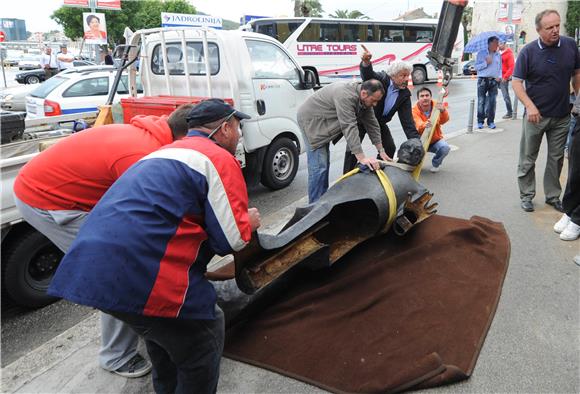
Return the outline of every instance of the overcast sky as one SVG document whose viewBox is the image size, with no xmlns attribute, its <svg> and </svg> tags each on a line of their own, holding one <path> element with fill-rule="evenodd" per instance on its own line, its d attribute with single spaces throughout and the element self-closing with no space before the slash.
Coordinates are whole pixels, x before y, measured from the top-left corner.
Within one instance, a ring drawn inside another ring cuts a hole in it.
<svg viewBox="0 0 580 394">
<path fill-rule="evenodd" d="M 191 2 L 198 10 L 211 15 L 239 22 L 240 17 L 244 15 L 277 16 L 292 16 L 294 1 L 290 0 L 252 0 L 248 1 L 232 0 L 192 0 Z M 427 13 L 440 12 L 442 0 L 393 0 L 389 1 L 373 0 L 322 0 L 321 4 L 325 13 L 334 13 L 336 9 L 349 10 L 357 9 L 373 19 L 389 19 L 397 16 L 409 9 L 423 7 Z M 43 31 L 43 32 L 60 28 L 49 16 L 63 4 L 63 0 L 2 0 L 2 6 L 0 17 L 25 19 L 27 30 L 32 32 Z"/>
</svg>

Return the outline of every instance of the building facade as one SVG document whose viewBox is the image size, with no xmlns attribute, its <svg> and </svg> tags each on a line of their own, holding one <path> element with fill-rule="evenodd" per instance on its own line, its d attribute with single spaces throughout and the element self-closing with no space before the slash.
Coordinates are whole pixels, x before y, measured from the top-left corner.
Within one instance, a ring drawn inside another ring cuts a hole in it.
<svg viewBox="0 0 580 394">
<path fill-rule="evenodd" d="M 511 45 L 516 50 L 520 48 L 527 43 L 539 38 L 535 26 L 535 18 L 537 14 L 546 9 L 555 9 L 560 15 L 561 19 L 560 34 L 565 35 L 573 36 L 574 32 L 567 33 L 565 28 L 567 7 L 567 1 L 554 1 L 546 0 L 542 1 L 526 0 L 512 0 L 512 15 L 514 19 L 510 25 L 513 29 L 514 39 Z M 471 25 L 471 35 L 472 37 L 479 33 L 486 31 L 494 30 L 502 32 L 511 32 L 507 18 L 507 7 L 511 1 L 493 0 L 474 0 L 469 3 L 473 5 L 473 15 Z"/>
</svg>

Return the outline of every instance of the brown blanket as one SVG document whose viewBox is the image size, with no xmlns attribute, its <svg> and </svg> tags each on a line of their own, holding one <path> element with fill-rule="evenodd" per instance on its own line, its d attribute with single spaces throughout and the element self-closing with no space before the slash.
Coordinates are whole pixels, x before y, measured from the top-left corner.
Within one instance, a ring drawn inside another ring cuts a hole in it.
<svg viewBox="0 0 580 394">
<path fill-rule="evenodd" d="M 471 375 L 497 306 L 508 265 L 510 249 L 509 239 L 502 225 L 481 217 L 466 220 L 435 215 L 401 238 L 390 234 L 370 240 L 359 246 L 331 268 L 323 271 L 302 273 L 276 297 L 268 296 L 268 302 L 250 317 L 237 322 L 227 333 L 225 352 L 227 357 L 266 368 L 334 392 L 391 392 L 437 386 L 465 379 Z"/>
</svg>

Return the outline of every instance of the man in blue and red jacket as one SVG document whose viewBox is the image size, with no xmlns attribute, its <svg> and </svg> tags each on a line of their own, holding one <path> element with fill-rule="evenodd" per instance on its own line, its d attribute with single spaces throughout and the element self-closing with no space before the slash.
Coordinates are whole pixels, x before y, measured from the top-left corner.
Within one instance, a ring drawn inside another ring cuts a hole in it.
<svg viewBox="0 0 580 394">
<path fill-rule="evenodd" d="M 248 197 L 240 166 L 234 155 L 239 138 L 239 120 L 250 118 L 221 100 L 209 99 L 193 107 L 187 118 L 190 129 L 186 137 L 162 148 L 145 157 L 127 170 L 107 192 L 91 212 L 73 244 L 63 259 L 49 289 L 49 293 L 77 303 L 92 306 L 109 313 L 128 324 L 144 338 L 153 366 L 153 382 L 156 392 L 216 392 L 220 360 L 223 348 L 224 322 L 223 313 L 216 304 L 216 292 L 205 276 L 207 264 L 215 254 L 225 255 L 243 248 L 250 241 L 252 231 L 259 227 L 260 219 L 258 211 L 248 207 Z"/>
</svg>

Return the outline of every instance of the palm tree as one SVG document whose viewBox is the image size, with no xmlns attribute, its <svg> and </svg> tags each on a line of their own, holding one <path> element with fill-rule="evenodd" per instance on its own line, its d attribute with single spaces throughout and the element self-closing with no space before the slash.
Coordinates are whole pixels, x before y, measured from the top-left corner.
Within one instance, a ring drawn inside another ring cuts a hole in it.
<svg viewBox="0 0 580 394">
<path fill-rule="evenodd" d="M 357 10 L 350 11 L 346 10 L 337 10 L 333 13 L 335 14 L 331 14 L 328 16 L 332 18 L 351 19 L 369 19 L 369 17 L 365 15 L 361 12 Z"/>
<path fill-rule="evenodd" d="M 298 17 L 302 16 L 311 17 L 321 17 L 323 11 L 322 6 L 318 0 L 294 0 L 294 16 Z"/>
</svg>

